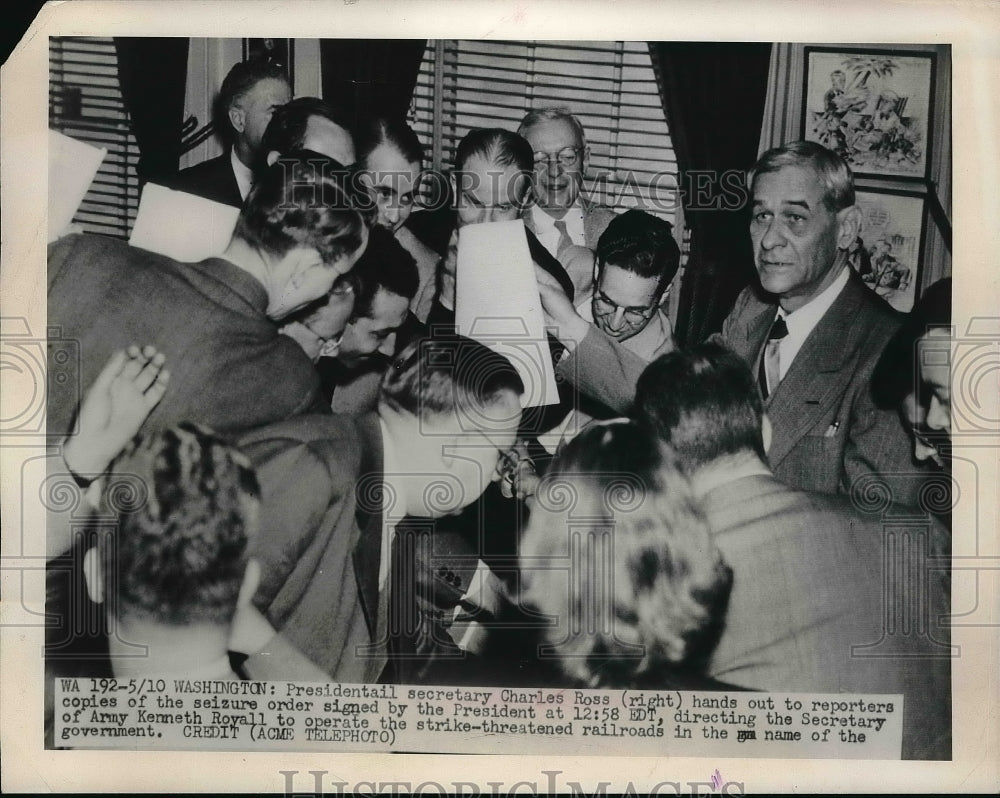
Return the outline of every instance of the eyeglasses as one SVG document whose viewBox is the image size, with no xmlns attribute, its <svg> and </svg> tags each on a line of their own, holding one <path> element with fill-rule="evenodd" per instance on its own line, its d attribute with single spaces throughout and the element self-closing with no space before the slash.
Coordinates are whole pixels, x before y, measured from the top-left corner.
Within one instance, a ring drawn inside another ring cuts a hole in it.
<svg viewBox="0 0 1000 798">
<path fill-rule="evenodd" d="M 605 317 L 621 315 L 621 319 L 630 326 L 638 326 L 648 321 L 657 310 L 658 305 L 654 304 L 648 307 L 624 307 L 619 305 L 611 299 L 602 291 L 596 291 L 592 301 L 592 309 L 595 317 Z"/>
<path fill-rule="evenodd" d="M 566 147 L 556 153 L 548 153 L 537 151 L 533 153 L 534 164 L 537 166 L 547 165 L 554 157 L 564 167 L 573 167 L 578 163 L 581 152 L 581 148 L 575 147 Z"/>
</svg>

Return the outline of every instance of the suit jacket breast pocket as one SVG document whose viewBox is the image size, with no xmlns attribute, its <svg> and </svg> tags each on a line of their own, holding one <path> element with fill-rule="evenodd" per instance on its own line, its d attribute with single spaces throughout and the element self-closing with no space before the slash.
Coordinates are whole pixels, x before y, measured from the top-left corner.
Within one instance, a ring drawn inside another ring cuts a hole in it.
<svg viewBox="0 0 1000 798">
<path fill-rule="evenodd" d="M 831 435 L 828 427 L 804 435 L 790 454 L 784 460 L 775 472 L 777 477 L 788 484 L 801 489 L 832 493 L 837 493 L 843 468 L 843 455 L 845 436 L 843 430 L 835 429 Z"/>
</svg>

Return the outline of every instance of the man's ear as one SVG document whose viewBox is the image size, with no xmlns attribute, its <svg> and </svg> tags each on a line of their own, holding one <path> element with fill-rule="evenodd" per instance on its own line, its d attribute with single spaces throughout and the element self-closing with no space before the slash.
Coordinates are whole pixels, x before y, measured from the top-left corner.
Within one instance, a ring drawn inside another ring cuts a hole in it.
<svg viewBox="0 0 1000 798">
<path fill-rule="evenodd" d="M 95 603 L 104 603 L 104 585 L 103 572 L 98 546 L 88 549 L 84 557 L 83 569 L 89 597 Z"/>
<path fill-rule="evenodd" d="M 237 133 L 242 133 L 245 128 L 245 121 L 246 115 L 244 109 L 234 105 L 228 109 L 228 117 L 231 125 Z"/>
<path fill-rule="evenodd" d="M 773 433 L 773 427 L 767 414 L 766 413 L 762 415 L 762 435 L 763 445 L 765 453 L 769 452 L 772 443 Z"/>
<path fill-rule="evenodd" d="M 862 220 L 862 215 L 860 209 L 855 205 L 837 212 L 838 229 L 837 238 L 837 246 L 841 249 L 848 249 L 858 236 L 861 230 Z"/>
<path fill-rule="evenodd" d="M 589 145 L 588 145 L 583 148 L 582 159 L 581 172 L 586 173 L 589 165 L 590 152 L 591 152 Z"/>
<path fill-rule="evenodd" d="M 268 167 L 272 166 L 276 162 L 280 156 L 280 152 L 273 150 L 267 154 L 266 159 L 266 163 Z"/>
</svg>

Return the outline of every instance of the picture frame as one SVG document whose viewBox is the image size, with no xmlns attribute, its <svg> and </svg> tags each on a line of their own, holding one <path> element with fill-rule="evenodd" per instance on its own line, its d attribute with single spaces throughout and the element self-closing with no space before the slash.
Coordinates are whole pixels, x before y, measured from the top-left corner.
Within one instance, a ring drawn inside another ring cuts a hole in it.
<svg viewBox="0 0 1000 798">
<path fill-rule="evenodd" d="M 848 263 L 870 288 L 901 312 L 909 312 L 914 305 L 922 278 L 921 269 L 926 223 L 925 197 L 918 192 L 898 190 L 864 188 L 856 190 L 856 201 L 863 218 L 861 230 L 858 237 L 848 250 Z"/>
<path fill-rule="evenodd" d="M 928 179 L 932 153 L 931 124 L 933 117 L 936 59 L 934 52 L 816 47 L 805 47 L 805 60 L 801 138 L 822 144 L 840 154 L 858 176 L 920 180 Z"/>
</svg>

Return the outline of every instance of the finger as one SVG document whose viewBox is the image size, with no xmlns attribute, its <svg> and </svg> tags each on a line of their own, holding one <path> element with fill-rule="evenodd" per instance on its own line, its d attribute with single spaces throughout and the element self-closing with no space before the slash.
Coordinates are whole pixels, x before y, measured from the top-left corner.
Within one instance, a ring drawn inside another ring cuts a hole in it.
<svg viewBox="0 0 1000 798">
<path fill-rule="evenodd" d="M 106 391 L 111 383 L 121 372 L 126 361 L 126 352 L 120 350 L 112 355 L 101 371 L 93 384 L 92 391 Z"/>
<path fill-rule="evenodd" d="M 138 347 L 129 347 L 128 354 L 128 359 L 119 375 L 124 381 L 133 382 L 145 366 L 147 361 Z"/>
<path fill-rule="evenodd" d="M 157 375 L 155 380 L 151 386 L 145 392 L 144 396 L 147 407 L 151 409 L 162 399 L 166 391 L 168 384 L 170 375 L 168 369 L 162 369 Z"/>
<path fill-rule="evenodd" d="M 165 358 L 154 350 L 154 354 L 132 381 L 134 385 L 139 391 L 144 392 L 150 388 L 156 381 L 162 369 Z"/>
</svg>

